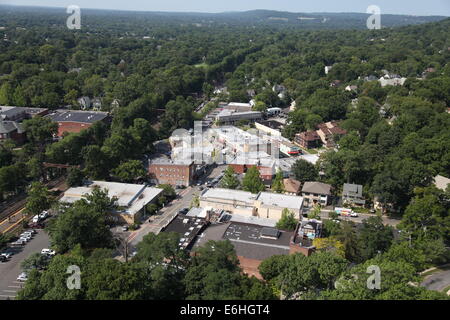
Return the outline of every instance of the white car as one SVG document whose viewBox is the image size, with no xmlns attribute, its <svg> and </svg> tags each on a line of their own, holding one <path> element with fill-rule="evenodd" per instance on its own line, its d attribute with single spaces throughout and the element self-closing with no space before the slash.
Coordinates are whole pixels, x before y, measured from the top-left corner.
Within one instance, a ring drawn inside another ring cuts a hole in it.
<svg viewBox="0 0 450 320">
<path fill-rule="evenodd" d="M 41 220 L 40 219 L 39 215 L 35 215 L 32 220 L 33 223 L 37 223 Z"/>
<path fill-rule="evenodd" d="M 28 280 L 27 274 L 24 272 L 23 272 L 17 277 L 17 281 L 19 281 L 24 282 Z"/>
<path fill-rule="evenodd" d="M 359 217 L 358 213 L 354 212 L 353 212 L 349 215 L 352 217 Z"/>
<path fill-rule="evenodd" d="M 45 219 L 47 218 L 49 214 L 48 211 L 43 211 L 40 215 L 39 213 L 39 218 L 41 219 Z"/>
<path fill-rule="evenodd" d="M 47 248 L 45 248 L 41 250 L 41 254 L 44 255 L 50 256 L 54 256 L 56 253 L 55 251 Z"/>
<path fill-rule="evenodd" d="M 21 241 L 26 243 L 30 241 L 32 239 L 29 237 L 21 236 L 18 241 Z"/>
<path fill-rule="evenodd" d="M 20 238 L 25 238 L 23 239 L 31 240 L 32 236 L 33 235 L 26 233 L 24 233 L 20 235 Z"/>
<path fill-rule="evenodd" d="M 10 259 L 12 255 L 12 253 L 8 252 L 3 252 L 5 253 L 1 253 L 0 255 L 5 257 L 6 259 Z"/>
</svg>

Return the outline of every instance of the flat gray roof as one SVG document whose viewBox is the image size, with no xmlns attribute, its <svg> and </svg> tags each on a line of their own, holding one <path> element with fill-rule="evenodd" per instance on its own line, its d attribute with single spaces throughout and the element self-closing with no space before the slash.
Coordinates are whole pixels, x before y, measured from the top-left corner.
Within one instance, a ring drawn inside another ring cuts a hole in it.
<svg viewBox="0 0 450 320">
<path fill-rule="evenodd" d="M 46 116 L 56 122 L 72 122 L 89 123 L 93 123 L 97 121 L 100 121 L 104 119 L 108 116 L 108 113 L 104 112 L 87 111 L 73 110 L 64 110 L 60 109 L 55 111 L 56 112 L 51 113 Z"/>
<path fill-rule="evenodd" d="M 265 192 L 261 192 L 258 196 L 257 200 L 262 202 L 263 205 L 283 208 L 294 209 L 298 210 L 302 208 L 303 204 L 303 197 L 286 195 L 282 194 Z"/>
<path fill-rule="evenodd" d="M 214 189 L 209 189 L 201 195 L 201 199 L 209 200 L 210 199 L 220 199 L 236 201 L 246 202 L 253 205 L 255 199 L 256 199 L 257 195 L 251 193 L 246 191 L 235 190 L 219 188 L 212 188 Z"/>
</svg>

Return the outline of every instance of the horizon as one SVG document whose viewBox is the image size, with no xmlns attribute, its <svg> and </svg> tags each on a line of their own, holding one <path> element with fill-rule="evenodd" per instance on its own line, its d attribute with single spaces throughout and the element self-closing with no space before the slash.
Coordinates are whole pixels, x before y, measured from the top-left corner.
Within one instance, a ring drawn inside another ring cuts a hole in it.
<svg viewBox="0 0 450 320">
<path fill-rule="evenodd" d="M 347 4 L 354 0 L 345 0 L 346 5 L 342 6 L 342 9 L 338 10 L 332 6 L 319 8 L 309 6 L 310 10 L 305 6 L 303 11 L 293 6 L 289 8 L 282 6 L 275 8 L 271 7 L 276 3 L 268 6 L 255 7 L 227 8 L 207 9 L 200 10 L 195 7 L 186 8 L 185 6 L 170 7 L 165 7 L 160 5 L 150 8 L 146 5 L 139 8 L 134 7 L 141 0 L 129 0 L 125 8 L 123 2 L 113 0 L 106 3 L 102 0 L 93 1 L 83 0 L 74 1 L 70 3 L 59 0 L 48 0 L 40 1 L 36 5 L 36 1 L 24 0 L 14 0 L 14 3 L 10 3 L 10 0 L 0 0 L 0 5 L 4 5 L 14 7 L 21 7 L 59 9 L 64 9 L 71 4 L 78 5 L 81 9 L 113 11 L 141 12 L 184 13 L 210 14 L 233 13 L 239 13 L 251 11 L 270 11 L 294 13 L 321 14 L 319 13 L 352 13 L 367 14 L 366 9 L 368 8 L 363 4 L 359 3 L 350 9 Z M 440 8 L 425 12 L 418 12 L 392 11 L 392 6 L 384 6 L 380 4 L 390 1 L 379 0 L 377 4 L 381 7 L 382 14 L 391 15 L 420 16 L 441 16 L 450 17 L 450 4 L 440 0 L 430 0 L 432 2 L 441 4 Z M 178 0 L 169 0 L 164 3 L 180 2 Z M 264 3 L 275 2 L 266 0 L 267 1 L 258 1 Z M 290 2 L 292 1 L 282 0 L 280 2 Z M 199 0 L 195 2 L 203 2 L 203 0 Z M 370 3 L 375 1 L 364 1 Z M 407 6 L 412 6 L 409 2 Z M 431 5 L 426 7 L 430 9 Z M 382 8 L 388 8 L 386 11 Z M 232 3 L 237 1 L 231 0 Z M 128 5 L 131 1 L 132 5 Z M 445 11 L 441 10 L 445 7 Z M 328 0 L 323 1 L 329 2 Z"/>
</svg>

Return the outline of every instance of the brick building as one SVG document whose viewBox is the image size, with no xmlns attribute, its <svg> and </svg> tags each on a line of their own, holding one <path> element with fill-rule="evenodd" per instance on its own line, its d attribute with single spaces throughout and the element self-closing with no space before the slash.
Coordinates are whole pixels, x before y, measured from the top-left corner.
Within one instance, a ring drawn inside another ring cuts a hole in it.
<svg viewBox="0 0 450 320">
<path fill-rule="evenodd" d="M 52 120 L 58 123 L 58 137 L 62 137 L 65 132 L 70 133 L 77 133 L 92 126 L 95 122 L 102 121 L 107 122 L 110 118 L 107 112 L 90 111 L 68 110 L 57 110 L 52 113 L 46 116 Z"/>
<path fill-rule="evenodd" d="M 176 160 L 176 161 L 166 158 L 158 158 L 156 159 L 151 159 L 149 162 L 148 172 L 151 182 L 157 184 L 169 184 L 175 186 L 190 186 L 194 180 L 195 166 L 193 160 Z"/>
<path fill-rule="evenodd" d="M 319 135 L 318 135 L 316 131 L 306 131 L 308 132 L 304 132 L 297 134 L 296 135 L 294 141 L 297 144 L 303 148 L 308 149 L 316 148 L 320 146 L 321 144 L 321 139 Z"/>
</svg>

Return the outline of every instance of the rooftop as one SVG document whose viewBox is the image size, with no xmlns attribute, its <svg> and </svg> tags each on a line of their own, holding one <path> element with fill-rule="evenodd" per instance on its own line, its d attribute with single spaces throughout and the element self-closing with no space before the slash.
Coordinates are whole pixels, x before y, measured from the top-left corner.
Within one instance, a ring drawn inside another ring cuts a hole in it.
<svg viewBox="0 0 450 320">
<path fill-rule="evenodd" d="M 286 195 L 282 194 L 265 192 L 261 192 L 256 199 L 259 201 L 261 201 L 262 205 L 276 207 L 292 209 L 300 210 L 303 205 L 303 197 Z"/>
<path fill-rule="evenodd" d="M 269 121 L 260 121 L 256 122 L 264 126 L 268 127 L 272 129 L 278 130 L 282 128 L 283 126 L 283 124 L 277 121 L 271 120 L 267 120 Z"/>
<path fill-rule="evenodd" d="M 159 158 L 150 159 L 149 162 L 150 165 L 179 165 L 188 166 L 192 164 L 193 162 L 193 160 L 189 159 L 178 159 L 174 160 L 170 158 L 163 157 L 159 157 Z"/>
<path fill-rule="evenodd" d="M 235 190 L 219 188 L 212 188 L 214 189 L 209 189 L 201 195 L 201 199 L 205 199 L 209 200 L 214 199 L 218 199 L 236 201 L 244 202 L 250 204 L 248 205 L 253 205 L 254 200 L 256 199 L 257 195 L 251 193 L 246 191 Z"/>
<path fill-rule="evenodd" d="M 14 121 L 1 121 L 0 119 L 0 134 L 6 134 L 15 131 L 16 129 L 18 133 L 20 133 L 24 132 L 23 128 L 21 124 Z"/>
<path fill-rule="evenodd" d="M 319 182 L 305 182 L 303 186 L 302 191 L 303 192 L 318 194 L 331 195 L 331 185 Z"/>
<path fill-rule="evenodd" d="M 343 195 L 352 195 L 360 197 L 362 197 L 362 191 L 363 187 L 362 185 L 350 184 L 345 183 L 343 187 Z"/>
<path fill-rule="evenodd" d="M 450 179 L 447 178 L 441 175 L 437 175 L 434 179 L 436 187 L 442 190 L 445 190 L 450 183 Z"/>
<path fill-rule="evenodd" d="M 145 185 L 135 184 L 129 184 L 113 182 L 97 181 L 93 181 L 89 185 L 85 186 L 71 188 L 66 191 L 60 201 L 63 202 L 72 203 L 91 193 L 94 188 L 98 186 L 102 189 L 107 189 L 109 198 L 117 197 L 118 201 L 117 202 L 120 207 L 126 207 L 125 211 L 128 213 L 133 214 L 139 211 L 144 206 L 160 194 L 164 190 L 157 188 L 150 188 Z"/>
<path fill-rule="evenodd" d="M 89 123 L 93 123 L 97 121 L 100 121 L 104 119 L 109 115 L 105 112 L 93 111 L 67 110 L 61 109 L 47 115 L 51 119 L 56 122 L 72 122 Z"/>
<path fill-rule="evenodd" d="M 179 247 L 183 249 L 190 249 L 196 237 L 203 231 L 207 224 L 205 219 L 196 217 L 188 217 L 181 215 L 177 215 L 164 230 L 164 232 L 174 232 L 180 234 L 181 236 L 179 243 Z"/>
</svg>

